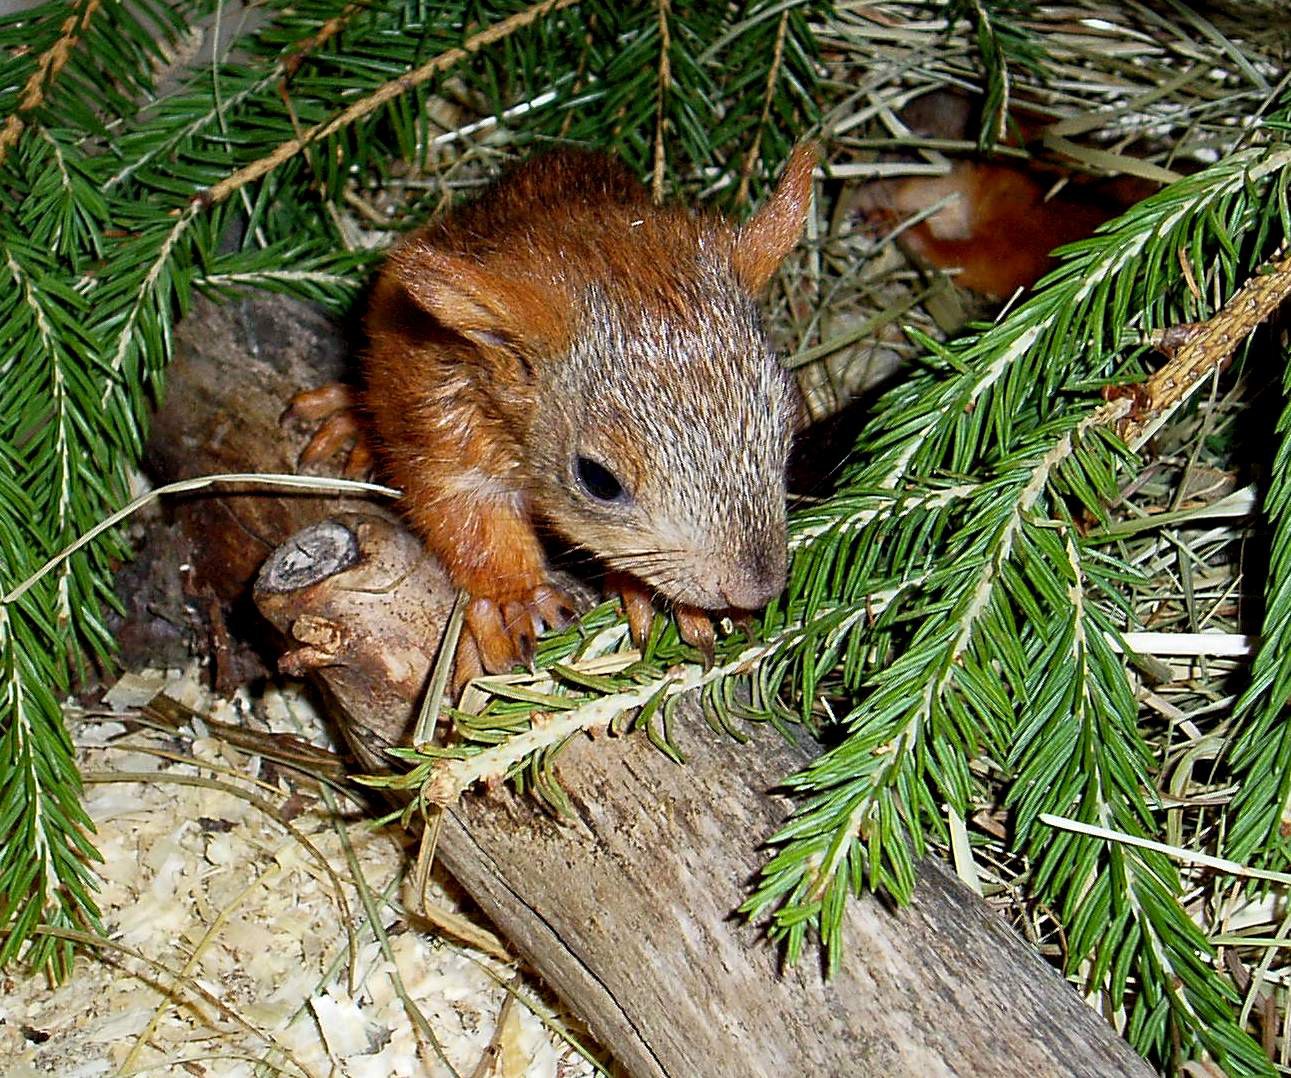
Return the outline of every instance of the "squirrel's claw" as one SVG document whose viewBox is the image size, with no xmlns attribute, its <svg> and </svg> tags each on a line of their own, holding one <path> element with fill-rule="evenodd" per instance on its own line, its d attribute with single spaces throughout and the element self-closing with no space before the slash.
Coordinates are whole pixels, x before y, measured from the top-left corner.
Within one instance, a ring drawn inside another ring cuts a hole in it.
<svg viewBox="0 0 1291 1078">
<path fill-rule="evenodd" d="M 513 647 L 516 659 L 531 671 L 533 671 L 534 643 L 540 629 L 536 622 L 535 614 L 527 604 L 519 602 L 510 602 L 503 607 L 503 620 L 507 634 Z"/>
<path fill-rule="evenodd" d="M 606 591 L 619 594 L 632 639 L 639 650 L 644 651 L 648 641 L 655 611 L 651 592 L 644 584 L 632 577 L 616 573 L 610 575 L 606 583 Z"/>
<path fill-rule="evenodd" d="M 566 592 L 550 584 L 538 585 L 531 594 L 529 606 L 540 628 L 544 627 L 549 630 L 559 630 L 573 622 L 577 617 L 577 602 Z"/>
<path fill-rule="evenodd" d="M 644 651 L 650 632 L 655 611 L 651 591 L 646 585 L 632 577 L 616 573 L 607 580 L 606 590 L 617 593 L 621 598 L 632 639 L 638 648 Z M 707 665 L 711 665 L 714 655 L 716 633 L 711 614 L 698 608 L 679 604 L 673 611 L 681 639 L 701 651 Z"/>
<path fill-rule="evenodd" d="M 537 638 L 544 629 L 561 629 L 576 617 L 577 601 L 567 593 L 551 584 L 542 584 L 532 590 L 527 598 L 500 604 L 492 598 L 476 597 L 466 606 L 464 641 L 470 637 L 477 663 L 484 671 L 494 674 L 506 673 L 520 663 L 532 669 Z M 462 647 L 459 643 L 459 662 Z"/>
<path fill-rule="evenodd" d="M 315 422 L 336 414 L 354 409 L 357 403 L 353 388 L 340 382 L 330 382 L 313 389 L 300 391 L 292 396 L 280 420 L 297 419 Z"/>
<path fill-rule="evenodd" d="M 706 667 L 711 666 L 714 660 L 716 631 L 711 614 L 706 611 L 688 606 L 678 606 L 674 612 L 679 634 L 684 641 L 699 650 L 704 658 Z"/>
<path fill-rule="evenodd" d="M 487 598 L 475 598 L 468 605 L 465 614 L 465 629 L 469 631 L 483 669 L 489 673 L 505 673 L 514 666 L 517 658 L 515 648 L 506 630 L 501 611 L 494 600 Z"/>
<path fill-rule="evenodd" d="M 459 638 L 451 682 L 451 694 L 454 699 L 459 699 L 466 684 L 475 678 L 483 675 L 484 671 L 478 646 L 472 633 L 464 628 Z"/>
<path fill-rule="evenodd" d="M 336 455 L 347 443 L 356 442 L 360 435 L 360 429 L 354 414 L 350 412 L 338 412 L 323 419 L 298 458 L 298 466 L 304 466 L 327 460 Z M 348 460 L 345 469 L 350 467 Z"/>
<path fill-rule="evenodd" d="M 302 467 L 330 459 L 347 444 L 352 445 L 343 467 L 343 474 L 348 478 L 363 478 L 372 471 L 373 458 L 358 417 L 358 403 L 354 390 L 346 385 L 335 382 L 294 394 L 281 418 L 283 422 L 293 419 L 320 423 L 298 458 L 298 466 Z"/>
</svg>

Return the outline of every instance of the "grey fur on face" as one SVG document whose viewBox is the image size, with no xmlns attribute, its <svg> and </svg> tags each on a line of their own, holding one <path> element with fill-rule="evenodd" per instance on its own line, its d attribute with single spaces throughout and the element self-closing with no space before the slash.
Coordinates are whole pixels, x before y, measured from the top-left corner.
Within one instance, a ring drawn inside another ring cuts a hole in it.
<svg viewBox="0 0 1291 1078">
<path fill-rule="evenodd" d="M 784 470 L 798 410 L 796 387 L 770 350 L 754 300 L 737 284 L 728 266 L 701 253 L 678 267 L 657 296 L 644 297 L 605 281 L 584 288 L 575 345 L 567 357 L 545 369 L 537 392 L 551 407 L 527 434 L 536 469 L 533 505 L 557 530 L 604 557 L 611 566 L 642 578 L 674 601 L 704 608 L 760 608 L 783 587 L 786 563 Z M 580 458 L 605 469 L 622 489 L 619 497 L 599 497 L 580 480 Z"/>
</svg>

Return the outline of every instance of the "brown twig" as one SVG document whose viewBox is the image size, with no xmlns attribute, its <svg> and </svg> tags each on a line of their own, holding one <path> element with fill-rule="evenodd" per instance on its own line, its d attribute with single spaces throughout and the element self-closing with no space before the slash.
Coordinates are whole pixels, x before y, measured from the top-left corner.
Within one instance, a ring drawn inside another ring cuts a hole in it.
<svg viewBox="0 0 1291 1078">
<path fill-rule="evenodd" d="M 518 992 L 522 984 L 521 975 L 515 974 L 505 989 L 506 994 L 497 1016 L 492 1036 L 470 1078 L 485 1078 L 501 1072 L 499 1065 L 503 1052 L 503 1043 L 508 1031 L 510 1019 Z"/>
<path fill-rule="evenodd" d="M 0 131 L 0 164 L 4 161 L 10 148 L 16 143 L 26 125 L 21 114 L 33 111 L 44 102 L 46 89 L 57 77 L 66 64 L 95 12 L 100 6 L 101 0 L 85 0 L 84 10 L 70 14 L 60 27 L 60 36 L 42 56 L 24 86 L 23 92 L 14 112 L 9 115 Z"/>
<path fill-rule="evenodd" d="M 671 85 L 671 73 L 669 53 L 672 45 L 668 18 L 670 13 L 670 0 L 658 0 L 658 18 L 660 38 L 657 88 L 658 96 L 656 112 L 656 125 L 654 143 L 654 157 L 652 173 L 652 196 L 655 203 L 662 203 L 664 194 L 664 178 L 666 166 L 666 158 L 664 146 L 665 104 Z"/>
<path fill-rule="evenodd" d="M 462 46 L 447 50 L 421 66 L 384 84 L 371 94 L 355 103 L 328 121 L 315 125 L 298 137 L 282 143 L 267 155 L 240 169 L 198 195 L 196 199 L 206 205 L 218 204 L 242 187 L 262 177 L 309 145 L 326 138 L 392 100 L 426 82 L 440 72 L 449 68 L 483 48 L 528 26 L 547 14 L 572 6 L 577 0 L 542 0 L 528 8 L 468 38 Z"/>
<path fill-rule="evenodd" d="M 354 3 L 348 5 L 336 16 L 324 23 L 317 32 L 300 40 L 284 58 L 281 63 L 283 75 L 278 85 L 278 93 L 288 114 L 294 132 L 298 140 L 305 137 L 290 95 L 289 85 L 301 65 L 310 53 L 319 48 L 333 37 L 340 33 L 354 13 L 363 9 L 364 4 Z M 319 174 L 312 160 L 307 158 L 307 165 L 316 178 Z M 328 198 L 323 202 L 335 215 L 335 208 Z M 338 234 L 344 235 L 344 231 L 338 228 Z"/>
<path fill-rule="evenodd" d="M 343 29 L 353 14 L 366 9 L 367 5 L 363 3 L 353 3 L 347 5 L 335 16 L 327 21 L 313 34 L 301 39 L 282 60 L 285 82 L 292 78 L 309 53 L 319 48 Z"/>
<path fill-rule="evenodd" d="M 1130 414 L 1117 423 L 1117 431 L 1131 448 L 1139 448 L 1205 380 L 1227 364 L 1240 344 L 1291 295 L 1291 255 L 1285 255 L 1281 259 L 1258 270 L 1229 300 L 1221 309 L 1204 322 L 1193 325 L 1169 328 L 1160 335 L 1157 346 L 1171 351 L 1168 361 L 1144 382 L 1132 387 L 1134 403 Z"/>
<path fill-rule="evenodd" d="M 330 750 L 315 746 L 293 734 L 256 731 L 240 725 L 221 722 L 206 714 L 196 712 L 163 693 L 158 693 L 141 711 L 141 717 L 154 727 L 177 733 L 196 719 L 228 745 L 241 750 L 259 755 L 307 774 L 320 781 L 342 782 L 349 776 L 349 770 L 342 759 Z"/>
<path fill-rule="evenodd" d="M 783 51 L 790 11 L 786 10 L 781 15 L 765 92 L 762 111 L 752 144 L 746 154 L 741 171 L 740 179 L 735 198 L 735 205 L 739 206 L 748 201 L 751 175 L 760 150 L 761 137 L 769 122 L 775 89 L 783 59 Z"/>
</svg>

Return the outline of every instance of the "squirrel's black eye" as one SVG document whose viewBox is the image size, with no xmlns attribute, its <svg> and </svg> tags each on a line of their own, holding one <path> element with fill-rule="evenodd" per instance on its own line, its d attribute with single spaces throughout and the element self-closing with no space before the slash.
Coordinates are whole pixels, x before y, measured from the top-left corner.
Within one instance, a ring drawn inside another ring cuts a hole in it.
<svg viewBox="0 0 1291 1078">
<path fill-rule="evenodd" d="M 575 463 L 577 480 L 584 490 L 594 499 L 605 502 L 619 501 L 624 495 L 624 489 L 616 477 L 602 465 L 588 457 L 578 456 Z"/>
</svg>

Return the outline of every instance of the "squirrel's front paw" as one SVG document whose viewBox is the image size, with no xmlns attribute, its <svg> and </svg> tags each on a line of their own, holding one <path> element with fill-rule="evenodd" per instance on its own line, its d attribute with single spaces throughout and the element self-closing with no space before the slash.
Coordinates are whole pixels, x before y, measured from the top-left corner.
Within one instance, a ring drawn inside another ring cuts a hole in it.
<svg viewBox="0 0 1291 1078">
<path fill-rule="evenodd" d="M 533 589 L 528 596 L 519 600 L 500 602 L 492 598 L 479 596 L 472 599 L 466 609 L 464 630 L 459 644 L 454 683 L 459 687 L 481 673 L 505 673 L 519 664 L 532 665 L 536 639 L 544 629 L 561 629 L 577 617 L 577 602 L 570 594 L 551 584 L 545 583 Z"/>
<path fill-rule="evenodd" d="M 634 643 L 643 651 L 648 640 L 655 609 L 652 590 L 638 579 L 622 574 L 612 574 L 607 583 L 607 591 L 617 592 L 623 601 L 625 615 Z M 715 628 L 711 612 L 679 603 L 672 610 L 682 640 L 698 649 L 710 664 L 713 658 L 715 643 Z"/>
<path fill-rule="evenodd" d="M 333 381 L 317 388 L 299 392 L 293 395 L 281 420 L 296 419 L 318 422 L 318 427 L 299 456 L 298 465 L 303 466 L 331 458 L 348 443 L 352 443 L 343 466 L 344 477 L 356 479 L 365 478 L 372 470 L 373 457 L 358 416 L 358 403 L 353 388 Z"/>
</svg>

